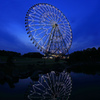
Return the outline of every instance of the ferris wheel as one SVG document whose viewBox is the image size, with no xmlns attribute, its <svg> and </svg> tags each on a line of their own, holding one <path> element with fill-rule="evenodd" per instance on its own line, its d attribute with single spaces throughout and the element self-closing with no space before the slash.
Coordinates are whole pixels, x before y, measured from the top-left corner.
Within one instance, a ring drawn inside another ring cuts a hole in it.
<svg viewBox="0 0 100 100">
<path fill-rule="evenodd" d="M 51 54 L 58 54 L 56 55 L 62 54 L 66 54 L 70 48 L 72 43 L 72 32 L 71 27 L 68 20 L 67 19 L 61 11 L 55 7 L 49 4 L 39 3 L 41 4 L 37 4 L 31 7 L 28 11 L 25 18 L 26 18 L 25 21 L 27 34 L 29 34 L 30 39 L 40 51 L 41 51 L 46 54 L 50 53 Z"/>
</svg>

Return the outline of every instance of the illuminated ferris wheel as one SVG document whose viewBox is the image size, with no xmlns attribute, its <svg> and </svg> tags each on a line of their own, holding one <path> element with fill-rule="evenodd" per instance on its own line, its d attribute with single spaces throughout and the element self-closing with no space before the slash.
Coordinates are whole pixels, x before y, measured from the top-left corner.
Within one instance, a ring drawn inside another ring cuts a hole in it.
<svg viewBox="0 0 100 100">
<path fill-rule="evenodd" d="M 61 11 L 55 7 L 51 5 L 47 4 L 37 4 L 33 6 L 28 10 L 28 11 L 26 15 L 25 24 L 26 24 L 25 28 L 26 26 L 27 35 L 28 33 L 31 41 L 32 39 L 32 41 L 38 49 L 41 49 L 39 50 L 46 54 L 50 53 L 51 54 L 55 54 L 57 55 L 62 54 L 66 54 L 71 46 L 72 42 L 72 32 L 71 27 L 67 19 Z"/>
</svg>

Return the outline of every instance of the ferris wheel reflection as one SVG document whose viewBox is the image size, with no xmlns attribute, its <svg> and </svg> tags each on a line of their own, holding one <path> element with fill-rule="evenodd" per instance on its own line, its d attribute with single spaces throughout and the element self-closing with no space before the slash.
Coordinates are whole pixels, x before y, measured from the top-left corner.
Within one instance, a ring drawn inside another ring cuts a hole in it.
<svg viewBox="0 0 100 100">
<path fill-rule="evenodd" d="M 70 95 L 71 95 L 72 86 L 72 82 L 71 77 L 69 73 L 64 71 L 60 73 L 59 72 L 51 71 L 51 72 L 44 75 L 40 75 L 39 79 L 40 80 L 36 81 L 29 86 L 25 99 L 28 100 L 68 100 Z"/>
</svg>

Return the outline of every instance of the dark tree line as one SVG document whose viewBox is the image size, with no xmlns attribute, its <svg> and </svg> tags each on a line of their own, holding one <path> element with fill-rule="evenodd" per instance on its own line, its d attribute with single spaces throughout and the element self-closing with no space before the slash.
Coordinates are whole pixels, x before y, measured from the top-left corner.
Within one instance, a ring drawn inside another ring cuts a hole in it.
<svg viewBox="0 0 100 100">
<path fill-rule="evenodd" d="M 44 56 L 42 54 L 35 52 L 36 53 L 31 52 L 29 53 L 25 53 L 27 54 L 22 55 L 23 57 L 36 58 L 42 58 Z"/>
<path fill-rule="evenodd" d="M 70 58 L 69 61 L 72 62 L 95 62 L 100 61 L 100 46 L 97 50 L 94 46 L 93 48 L 88 48 L 85 50 L 81 51 L 77 51 L 73 53 L 70 54 Z"/>
<path fill-rule="evenodd" d="M 69 55 L 70 56 L 69 61 L 72 62 L 87 62 L 91 61 L 89 62 L 93 61 L 91 62 L 100 61 L 100 46 L 97 50 L 94 46 L 93 48 L 87 48 L 87 49 L 82 51 L 78 51 L 74 52 Z M 43 55 L 37 52 L 33 52 L 27 53 L 23 55 L 21 55 L 21 53 L 14 52 L 10 51 L 0 50 L 0 56 L 16 57 L 23 57 L 38 58 L 42 58 L 43 56 Z"/>
<path fill-rule="evenodd" d="M 16 57 L 21 56 L 21 53 L 19 53 L 11 51 L 0 50 L 0 56 L 13 56 L 11 57 L 15 56 Z"/>
<path fill-rule="evenodd" d="M 44 56 L 41 54 L 36 52 L 32 52 L 21 55 L 21 53 L 19 53 L 11 51 L 0 50 L 0 56 L 6 56 L 11 58 L 12 57 L 24 57 L 37 58 L 42 58 Z"/>
</svg>

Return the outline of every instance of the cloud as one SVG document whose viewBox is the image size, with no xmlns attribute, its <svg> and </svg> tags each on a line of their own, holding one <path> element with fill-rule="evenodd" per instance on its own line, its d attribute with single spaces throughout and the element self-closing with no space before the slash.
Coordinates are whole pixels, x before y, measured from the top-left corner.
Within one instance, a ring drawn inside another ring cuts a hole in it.
<svg viewBox="0 0 100 100">
<path fill-rule="evenodd" d="M 25 41 L 25 37 L 18 38 L 20 37 L 19 34 L 21 33 L 15 33 L 17 32 L 13 30 L 11 31 L 5 30 L 7 31 L 3 30 L 5 31 L 0 30 L 0 35 L 1 33 L 0 40 L 0 49 L 4 50 L 2 49 L 7 50 L 21 52 L 22 54 L 28 52 L 35 52 L 36 50 L 36 49 L 32 43 L 30 42 L 27 43 L 26 39 Z M 20 31 L 21 30 L 17 31 L 20 32 Z"/>
<path fill-rule="evenodd" d="M 92 12 L 87 14 L 83 17 L 84 16 L 79 16 L 82 18 L 77 19 L 79 18 L 76 18 L 74 23 L 71 23 L 72 25 L 73 39 L 72 46 L 70 50 L 71 52 L 75 50 L 80 50 L 93 47 L 100 47 L 100 27 L 99 29 L 100 25 L 100 13 L 98 13 L 100 9 L 99 5 L 98 7 L 97 5 L 94 10 L 90 11 Z"/>
</svg>

